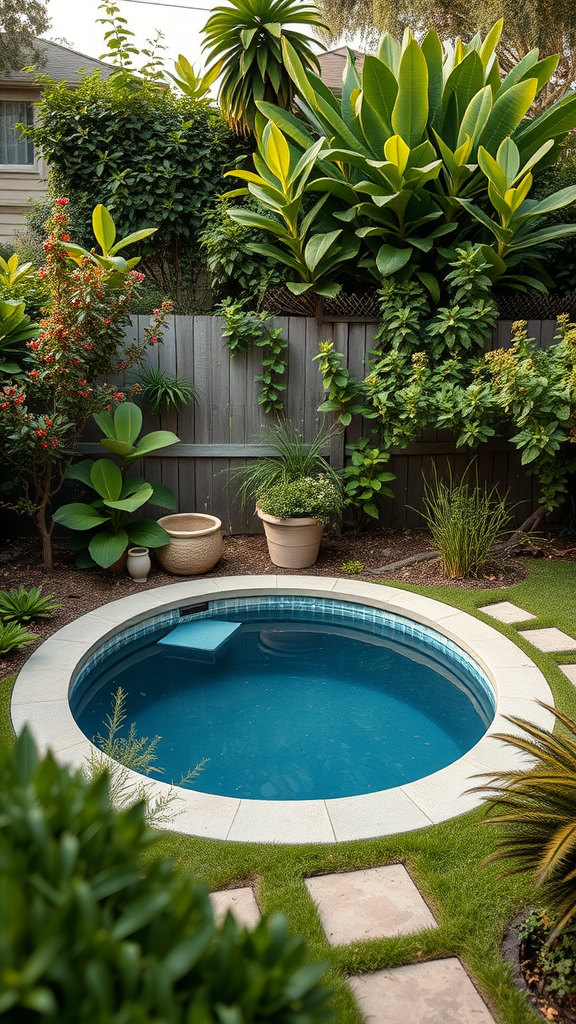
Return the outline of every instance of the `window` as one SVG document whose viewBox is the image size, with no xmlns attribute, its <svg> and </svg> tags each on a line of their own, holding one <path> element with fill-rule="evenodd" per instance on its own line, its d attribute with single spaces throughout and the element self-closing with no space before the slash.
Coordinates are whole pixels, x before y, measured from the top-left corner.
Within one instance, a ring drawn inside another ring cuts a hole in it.
<svg viewBox="0 0 576 1024">
<path fill-rule="evenodd" d="M 15 128 L 17 124 L 33 124 L 33 104 L 25 101 L 0 101 L 0 165 L 21 166 L 34 166 L 34 144 Z"/>
</svg>

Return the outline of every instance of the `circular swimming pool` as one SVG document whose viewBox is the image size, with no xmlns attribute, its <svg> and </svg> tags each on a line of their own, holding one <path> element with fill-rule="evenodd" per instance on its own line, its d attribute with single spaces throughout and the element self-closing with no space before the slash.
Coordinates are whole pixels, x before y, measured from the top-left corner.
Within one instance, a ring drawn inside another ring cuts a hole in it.
<svg viewBox="0 0 576 1024">
<path fill-rule="evenodd" d="M 159 737 L 156 755 L 166 780 L 178 783 L 200 759 L 205 764 L 193 787 L 207 793 L 259 800 L 304 800 L 346 797 L 393 788 L 429 775 L 456 761 L 479 741 L 494 718 L 495 698 L 491 684 L 476 662 L 447 638 L 402 616 L 337 600 L 284 596 L 211 601 L 209 607 L 176 614 L 131 638 L 84 669 L 69 694 L 72 712 L 84 734 L 96 744 L 119 687 L 126 696 L 125 736 L 133 724 L 139 736 Z"/>
<path fill-rule="evenodd" d="M 170 783 L 205 757 L 210 759 L 192 788 L 178 788 L 173 818 L 159 827 L 214 839 L 240 842 L 329 843 L 387 835 L 436 824 L 478 806 L 482 798 L 471 789 L 479 772 L 522 767 L 524 755 L 496 735 L 512 729 L 504 715 L 523 717 L 544 728 L 553 727 L 553 716 L 536 702 L 554 703 L 543 675 L 525 652 L 486 622 L 443 603 L 390 586 L 323 577 L 264 575 L 190 580 L 138 592 L 95 609 L 56 632 L 33 653 L 18 675 L 10 704 L 15 731 L 29 727 L 41 752 L 51 749 L 57 759 L 73 768 L 84 767 L 95 751 L 92 744 L 119 686 L 128 691 L 127 721 L 134 721 L 141 735 L 163 735 L 158 752 L 164 775 L 144 781 L 152 799 L 170 794 Z M 142 785 L 143 776 L 130 772 L 133 784 Z M 193 634 L 180 643 L 182 629 Z M 173 762 L 172 745 L 180 751 Z"/>
</svg>

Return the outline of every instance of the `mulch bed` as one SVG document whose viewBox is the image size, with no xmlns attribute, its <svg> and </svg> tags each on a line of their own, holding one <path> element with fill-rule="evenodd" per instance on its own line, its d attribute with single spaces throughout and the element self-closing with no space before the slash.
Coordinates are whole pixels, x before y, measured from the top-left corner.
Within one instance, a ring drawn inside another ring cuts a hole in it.
<svg viewBox="0 0 576 1024">
<path fill-rule="evenodd" d="M 134 583 L 127 574 L 115 575 L 105 571 L 82 571 L 75 567 L 74 558 L 62 540 L 55 541 L 55 570 L 49 575 L 43 571 L 39 544 L 34 536 L 5 542 L 0 545 L 0 590 L 22 585 L 27 588 L 42 585 L 44 593 L 51 593 L 63 605 L 47 622 L 35 622 L 30 628 L 39 635 L 36 647 L 51 634 L 79 616 L 101 605 L 141 590 L 141 585 Z M 304 575 L 343 576 L 342 564 L 351 561 L 363 562 L 365 569 L 376 568 L 432 548 L 431 539 L 426 530 L 406 530 L 374 529 L 358 536 L 348 533 L 329 532 L 323 540 L 318 561 L 313 567 L 299 571 Z M 370 581 L 399 582 L 412 585 L 475 588 L 502 588 L 518 583 L 527 576 L 527 568 L 518 558 L 509 558 L 489 566 L 479 579 L 448 580 L 443 574 L 438 560 L 424 562 L 375 576 L 365 571 L 349 578 Z M 251 574 L 298 574 L 298 570 L 283 570 L 270 563 L 264 535 L 237 535 L 225 539 L 223 556 L 211 576 Z M 540 537 L 538 543 L 544 557 L 573 559 L 575 539 L 552 535 Z M 35 648 L 31 646 L 21 652 L 12 654 L 0 662 L 0 678 L 18 670 Z M 187 579 L 167 574 L 155 563 L 146 586 L 152 588 Z"/>
</svg>

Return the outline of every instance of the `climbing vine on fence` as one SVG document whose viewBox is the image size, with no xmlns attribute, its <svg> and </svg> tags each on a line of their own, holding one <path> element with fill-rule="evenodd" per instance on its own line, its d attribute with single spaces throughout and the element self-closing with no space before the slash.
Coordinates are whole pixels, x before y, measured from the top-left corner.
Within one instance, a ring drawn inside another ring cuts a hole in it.
<svg viewBox="0 0 576 1024">
<path fill-rule="evenodd" d="M 406 447 L 428 426 L 450 429 L 459 448 L 475 448 L 496 435 L 507 437 L 521 453 L 522 463 L 540 482 L 542 504 L 551 509 L 561 504 L 569 475 L 576 470 L 576 452 L 571 446 L 576 439 L 576 327 L 567 316 L 559 317 L 556 344 L 545 350 L 538 349 L 528 335 L 526 321 L 514 322 L 511 347 L 483 353 L 482 347 L 496 320 L 497 312 L 479 247 L 467 246 L 460 249 L 446 280 L 447 301 L 434 309 L 427 291 L 416 281 L 387 280 L 381 291 L 382 317 L 365 379 L 354 378 L 346 368 L 343 355 L 336 352 L 332 341 L 322 343 L 319 361 L 327 397 L 320 409 L 333 412 L 338 422 L 346 426 L 355 412 L 375 421 L 381 451 Z"/>
<path fill-rule="evenodd" d="M 283 338 L 281 328 L 274 328 L 269 325 L 274 316 L 266 311 L 256 311 L 244 308 L 247 300 L 237 300 L 225 299 L 216 312 L 223 316 L 225 323 L 223 335 L 227 340 L 232 358 L 239 352 L 250 352 L 254 346 L 263 348 L 262 373 L 254 378 L 262 385 L 258 401 L 266 413 L 284 411 L 284 399 L 283 395 L 286 385 L 283 379 L 287 367 L 286 352 L 289 343 Z"/>
</svg>

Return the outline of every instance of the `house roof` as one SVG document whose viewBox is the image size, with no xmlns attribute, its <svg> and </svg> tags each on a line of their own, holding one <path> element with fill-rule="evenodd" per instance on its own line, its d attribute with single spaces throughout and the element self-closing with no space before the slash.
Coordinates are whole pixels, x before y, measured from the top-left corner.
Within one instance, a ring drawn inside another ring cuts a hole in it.
<svg viewBox="0 0 576 1024">
<path fill-rule="evenodd" d="M 346 46 L 342 46 L 333 50 L 318 54 L 318 60 L 320 67 L 320 76 L 322 80 L 332 91 L 339 92 L 342 88 L 342 79 L 346 64 L 349 49 L 355 57 L 357 70 L 361 73 L 364 61 L 366 55 L 362 52 Z"/>
<path fill-rule="evenodd" d="M 38 63 L 37 68 L 42 74 L 46 74 L 52 79 L 58 82 L 66 82 L 70 85 L 77 85 L 81 81 L 77 71 L 82 67 L 88 74 L 98 69 L 103 79 L 107 79 L 114 69 L 111 65 L 49 40 L 37 38 L 34 42 L 43 48 L 45 59 L 43 64 Z M 34 73 L 16 70 L 0 73 L 0 83 L 4 85 L 10 84 L 27 87 L 38 87 L 34 80 Z"/>
</svg>

